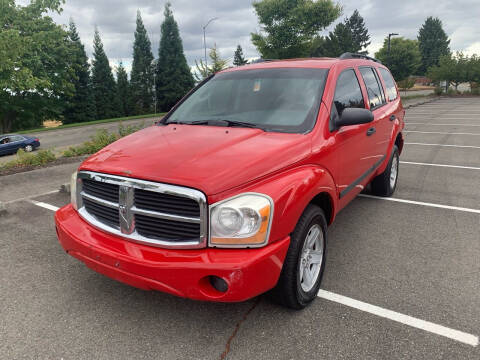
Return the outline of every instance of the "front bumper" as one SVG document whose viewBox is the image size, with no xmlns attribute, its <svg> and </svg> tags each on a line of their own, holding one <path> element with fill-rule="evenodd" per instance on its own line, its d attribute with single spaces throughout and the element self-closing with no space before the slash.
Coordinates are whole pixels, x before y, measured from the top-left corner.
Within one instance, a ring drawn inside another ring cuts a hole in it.
<svg viewBox="0 0 480 360">
<path fill-rule="evenodd" d="M 70 204 L 55 212 L 55 219 L 59 241 L 67 253 L 80 260 L 93 270 L 114 279 L 138 288 L 166 292 L 177 296 L 200 300 L 231 302 L 243 301 L 265 292 L 274 287 L 278 280 L 290 241 L 288 237 L 262 248 L 256 249 L 215 249 L 211 248 L 190 250 L 179 250 L 163 249 L 134 243 L 96 229 L 82 219 Z M 218 292 L 210 283 L 209 276 L 216 276 L 225 280 L 228 285 L 227 292 Z"/>
</svg>

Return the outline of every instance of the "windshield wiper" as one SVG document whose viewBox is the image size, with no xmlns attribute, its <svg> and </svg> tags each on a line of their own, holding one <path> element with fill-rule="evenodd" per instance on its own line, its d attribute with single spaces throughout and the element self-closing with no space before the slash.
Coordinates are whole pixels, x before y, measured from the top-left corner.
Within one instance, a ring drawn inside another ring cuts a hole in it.
<svg viewBox="0 0 480 360">
<path fill-rule="evenodd" d="M 190 122 L 186 122 L 175 120 L 165 122 L 164 125 L 172 124 L 193 125 L 219 126 L 230 127 L 237 127 L 256 128 L 261 130 L 266 131 L 266 129 L 256 124 L 241 121 L 224 119 L 206 119 L 204 120 L 198 120 Z"/>
<path fill-rule="evenodd" d="M 198 125 L 223 126 L 230 127 L 240 127 L 253 128 L 257 128 L 261 130 L 266 131 L 266 129 L 265 129 L 260 126 L 256 124 L 241 121 L 225 119 L 213 119 L 209 120 L 199 120 L 187 123 L 185 124 Z"/>
</svg>

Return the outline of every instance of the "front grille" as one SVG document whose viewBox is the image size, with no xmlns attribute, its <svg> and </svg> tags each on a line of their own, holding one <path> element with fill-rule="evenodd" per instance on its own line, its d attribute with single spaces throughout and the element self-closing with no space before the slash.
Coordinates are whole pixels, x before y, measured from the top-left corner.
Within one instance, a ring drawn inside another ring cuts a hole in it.
<svg viewBox="0 0 480 360">
<path fill-rule="evenodd" d="M 119 185 L 96 181 L 85 179 L 82 182 L 83 190 L 88 194 L 99 198 L 105 200 L 117 203 L 119 202 Z"/>
<path fill-rule="evenodd" d="M 99 221 L 119 229 L 119 213 L 118 209 L 111 208 L 94 202 L 85 198 L 83 202 L 85 209 Z"/>
<path fill-rule="evenodd" d="M 207 212 L 206 198 L 201 192 L 188 188 L 90 172 L 79 172 L 78 176 L 81 181 L 77 186 L 77 196 L 78 210 L 81 216 L 94 225 L 108 232 L 125 237 L 134 241 L 162 247 L 181 248 L 197 248 L 206 246 Z"/>
<path fill-rule="evenodd" d="M 135 215 L 135 225 L 137 230 L 140 235 L 157 239 L 167 239 L 177 241 L 198 239 L 200 231 L 200 224 L 197 224 L 168 220 L 141 215 Z"/>
<path fill-rule="evenodd" d="M 188 198 L 184 198 L 167 194 L 158 193 L 139 189 L 135 189 L 135 205 L 137 208 L 160 212 L 163 213 L 168 213 L 183 216 L 200 217 L 200 207 L 197 201 Z"/>
</svg>

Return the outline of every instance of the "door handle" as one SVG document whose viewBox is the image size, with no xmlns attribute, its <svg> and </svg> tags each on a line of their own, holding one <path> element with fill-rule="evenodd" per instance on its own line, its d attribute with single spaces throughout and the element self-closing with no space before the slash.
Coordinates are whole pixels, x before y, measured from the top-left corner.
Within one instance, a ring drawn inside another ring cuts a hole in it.
<svg viewBox="0 0 480 360">
<path fill-rule="evenodd" d="M 389 119 L 391 121 L 392 121 L 396 120 L 396 116 L 392 114 Z"/>
<path fill-rule="evenodd" d="M 371 129 L 370 127 L 367 131 L 367 136 L 370 136 L 374 134 L 375 132 L 376 134 L 376 130 L 373 126 Z"/>
</svg>

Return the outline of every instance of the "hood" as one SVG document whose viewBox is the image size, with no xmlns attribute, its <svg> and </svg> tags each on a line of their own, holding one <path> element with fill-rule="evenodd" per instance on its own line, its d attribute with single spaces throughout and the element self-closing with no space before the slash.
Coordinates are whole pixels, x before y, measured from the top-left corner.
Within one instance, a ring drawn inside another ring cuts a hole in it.
<svg viewBox="0 0 480 360">
<path fill-rule="evenodd" d="M 190 187 L 198 189 L 209 195 L 216 194 L 286 167 L 308 156 L 311 150 L 309 137 L 305 135 L 267 132 L 258 129 L 174 124 L 174 125 L 149 127 L 119 140 L 103 149 L 89 158 L 81 165 L 80 169 Z"/>
</svg>

